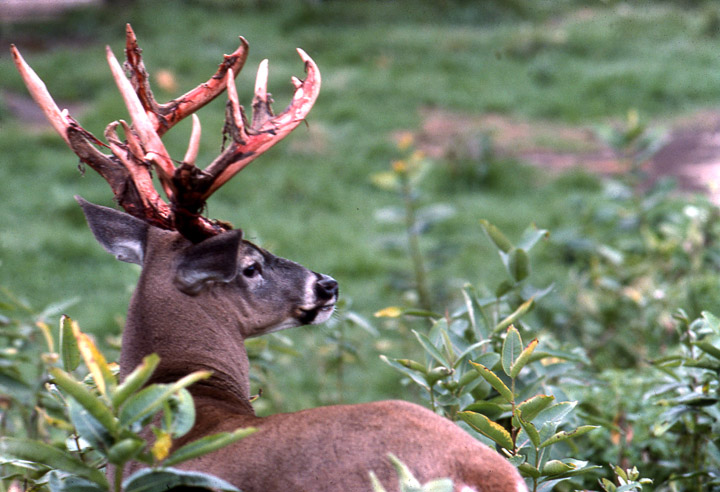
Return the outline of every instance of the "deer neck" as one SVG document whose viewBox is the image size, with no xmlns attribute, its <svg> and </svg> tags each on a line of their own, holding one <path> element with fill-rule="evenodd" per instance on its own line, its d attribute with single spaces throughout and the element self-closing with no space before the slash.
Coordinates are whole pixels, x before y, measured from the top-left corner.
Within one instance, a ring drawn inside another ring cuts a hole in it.
<svg viewBox="0 0 720 492">
<path fill-rule="evenodd" d="M 242 315 L 233 304 L 211 288 L 197 296 L 189 296 L 177 290 L 173 284 L 173 251 L 183 246 L 184 240 L 167 231 L 153 231 L 148 239 L 143 270 L 132 298 L 123 335 L 120 362 L 122 379 L 142 362 L 142 358 L 156 352 L 161 360 L 151 379 L 150 383 L 169 383 L 197 370 L 212 371 L 212 377 L 192 386 L 190 390 L 194 397 L 222 405 L 230 405 L 242 413 L 254 414 L 249 398 L 249 362 L 241 329 Z"/>
</svg>

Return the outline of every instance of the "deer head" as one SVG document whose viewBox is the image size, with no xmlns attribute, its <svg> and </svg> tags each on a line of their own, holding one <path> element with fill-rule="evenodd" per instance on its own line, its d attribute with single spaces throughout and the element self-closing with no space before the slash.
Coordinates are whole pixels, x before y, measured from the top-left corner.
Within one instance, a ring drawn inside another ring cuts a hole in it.
<svg viewBox="0 0 720 492">
<path fill-rule="evenodd" d="M 190 360 L 203 360 L 222 377 L 231 361 L 225 360 L 212 361 L 216 356 L 205 354 L 201 343 L 191 350 L 173 351 L 174 342 L 192 344 L 192 339 L 209 335 L 219 325 L 232 328 L 218 337 L 235 340 L 243 360 L 242 339 L 298 325 L 325 322 L 332 313 L 337 296 L 337 282 L 329 276 L 318 274 L 296 263 L 277 257 L 242 238 L 242 231 L 200 215 L 209 196 L 245 166 L 292 131 L 307 116 L 320 90 L 320 74 L 312 58 L 298 49 L 308 74 L 304 81 L 292 77 L 295 90 L 290 106 L 275 116 L 267 89 L 268 65 L 265 59 L 258 68 L 250 122 L 239 102 L 233 79 L 246 62 L 249 44 L 241 37 L 238 50 L 225 56 L 216 73 L 209 80 L 170 102 L 159 105 L 154 98 L 135 35 L 129 24 L 126 28 L 126 75 L 110 49 L 105 50 L 111 71 L 129 112 L 132 124 L 119 120 L 107 125 L 104 144 L 58 107 L 41 80 L 12 46 L 13 59 L 31 94 L 58 133 L 85 164 L 97 171 L 109 184 L 118 203 L 126 213 L 78 199 L 97 241 L 120 260 L 144 266 L 128 317 L 121 357 L 121 371 L 131 370 L 143 356 L 154 351 L 165 357 L 163 365 L 187 368 Z M 195 165 L 200 138 L 200 124 L 195 112 L 226 89 L 228 97 L 224 135 L 229 142 L 219 156 L 202 170 Z M 170 157 L 160 136 L 192 113 L 193 125 L 187 152 L 179 164 Z M 183 319 L 194 325 L 204 316 L 208 333 L 191 333 L 177 321 Z M 153 186 L 153 171 L 157 175 L 167 202 Z M 109 155 L 97 147 L 109 149 Z"/>
</svg>

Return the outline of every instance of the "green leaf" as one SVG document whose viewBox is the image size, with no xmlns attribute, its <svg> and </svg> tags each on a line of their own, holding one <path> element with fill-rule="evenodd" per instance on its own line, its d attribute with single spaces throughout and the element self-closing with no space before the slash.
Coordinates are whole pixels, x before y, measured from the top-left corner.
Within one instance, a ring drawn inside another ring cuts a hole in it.
<svg viewBox="0 0 720 492">
<path fill-rule="evenodd" d="M 443 379 L 453 374 L 455 370 L 443 366 L 439 366 L 429 370 L 425 376 L 427 382 L 431 387 L 439 380 Z"/>
<path fill-rule="evenodd" d="M 462 388 L 476 380 L 479 376 L 478 372 L 474 370 L 469 370 L 463 374 L 458 380 L 458 388 Z"/>
<path fill-rule="evenodd" d="M 517 282 L 520 282 L 529 276 L 530 272 L 530 263 L 528 253 L 523 249 L 514 248 L 509 254 L 508 263 L 508 271 L 513 279 Z"/>
<path fill-rule="evenodd" d="M 393 454 L 389 452 L 388 457 L 396 471 L 401 491 L 404 492 L 408 490 L 416 491 L 421 489 L 421 484 L 414 476 L 408 467 Z"/>
<path fill-rule="evenodd" d="M 499 418 L 503 413 L 511 411 L 511 404 L 501 404 L 493 402 L 480 400 L 477 400 L 463 409 L 463 411 L 470 411 L 483 414 L 492 418 Z"/>
<path fill-rule="evenodd" d="M 249 427 L 238 429 L 232 432 L 224 432 L 206 436 L 183 446 L 171 454 L 163 463 L 166 466 L 171 466 L 209 453 L 231 444 L 256 432 L 256 428 Z"/>
<path fill-rule="evenodd" d="M 694 345 L 704 352 L 717 359 L 720 359 L 720 348 L 706 341 L 702 341 L 698 342 L 695 342 Z"/>
<path fill-rule="evenodd" d="M 507 238 L 498 228 L 487 221 L 483 219 L 480 222 L 483 229 L 488 236 L 498 249 L 503 252 L 506 253 L 513 249 L 513 245 Z"/>
<path fill-rule="evenodd" d="M 522 343 L 522 339 L 517 329 L 512 325 L 508 328 L 506 336 L 503 342 L 502 351 L 502 366 L 504 371 L 510 378 L 511 376 L 513 366 L 523 350 Z"/>
<path fill-rule="evenodd" d="M 73 320 L 67 316 L 63 315 L 60 320 L 59 341 L 60 354 L 64 369 L 67 371 L 72 371 L 76 369 L 80 362 L 80 354 L 75 336 L 74 337 L 72 326 Z"/>
<path fill-rule="evenodd" d="M 429 391 L 430 389 L 427 385 L 427 383 L 423 376 L 419 375 L 415 370 L 409 369 L 394 359 L 390 359 L 384 355 L 379 355 L 380 359 L 387 364 L 410 378 L 410 379 L 423 388 Z"/>
<path fill-rule="evenodd" d="M 138 421 L 142 422 L 152 417 L 172 395 L 181 389 L 210 376 L 210 372 L 206 371 L 197 371 L 182 378 L 174 384 L 154 384 L 147 387 L 130 397 L 122 408 L 119 417 L 122 425 L 129 425 Z"/>
<path fill-rule="evenodd" d="M 118 423 L 114 416 L 104 403 L 100 397 L 96 396 L 81 383 L 75 380 L 72 376 L 58 368 L 51 368 L 49 372 L 53 379 L 53 381 L 59 388 L 67 393 L 71 396 L 84 408 L 102 425 L 107 429 L 110 434 L 115 435 L 118 429 Z"/>
<path fill-rule="evenodd" d="M 188 390 L 183 388 L 172 396 L 169 401 L 172 416 L 171 425 L 171 429 L 173 437 L 180 437 L 188 433 L 195 423 L 196 415 L 193 399 Z"/>
<path fill-rule="evenodd" d="M 422 364 L 416 361 L 409 359 L 395 359 L 396 362 L 409 369 L 419 372 L 424 375 L 426 374 L 428 369 Z"/>
<path fill-rule="evenodd" d="M 0 442 L 0 459 L 18 459 L 38 463 L 73 474 L 79 477 L 88 479 L 108 489 L 109 485 L 104 473 L 83 463 L 68 452 L 38 441 L 8 437 L 1 437 Z"/>
<path fill-rule="evenodd" d="M 161 409 L 163 404 L 172 394 L 169 384 L 153 384 L 146 387 L 139 392 L 131 396 L 123 406 L 120 411 L 119 416 L 121 426 L 127 426 L 139 421 L 142 425 L 157 412 Z"/>
<path fill-rule="evenodd" d="M 557 403 L 546 408 L 539 412 L 533 422 L 536 426 L 544 424 L 548 422 L 560 422 L 574 409 L 578 402 L 570 402 L 566 401 Z"/>
<path fill-rule="evenodd" d="M 466 285 L 461 291 L 463 298 L 466 310 L 468 316 L 473 333 L 477 333 L 477 324 L 476 322 L 474 304 L 472 298 L 469 293 L 468 290 L 473 287 Z"/>
<path fill-rule="evenodd" d="M 538 414 L 541 411 L 548 407 L 554 400 L 554 396 L 548 395 L 536 395 L 518 404 L 517 407 L 520 413 L 522 419 L 528 422 L 532 421 Z"/>
<path fill-rule="evenodd" d="M 412 332 L 416 337 L 422 346 L 425 351 L 435 359 L 443 366 L 450 367 L 451 365 L 446 359 L 444 355 L 435 347 L 430 339 L 425 335 L 420 333 L 413 329 Z"/>
<path fill-rule="evenodd" d="M 585 425 L 579 427 L 572 431 L 562 431 L 555 434 L 551 437 L 543 442 L 539 447 L 542 448 L 549 446 L 558 442 L 580 436 L 589 432 L 599 427 L 600 426 L 589 425 Z"/>
<path fill-rule="evenodd" d="M 478 372 L 501 396 L 505 400 L 510 403 L 514 400 L 514 396 L 512 392 L 496 374 L 486 367 L 480 364 L 470 361 L 473 366 Z"/>
<path fill-rule="evenodd" d="M 550 234 L 548 230 L 543 229 L 539 229 L 534 225 L 532 225 L 523 232 L 523 235 L 516 246 L 519 249 L 524 249 L 525 251 L 529 251 L 533 248 L 536 243 L 542 239 L 547 239 Z"/>
<path fill-rule="evenodd" d="M 457 413 L 459 417 L 474 429 L 492 440 L 504 448 L 510 450 L 514 449 L 511 435 L 504 427 L 490 420 L 484 415 L 467 411 Z"/>
<path fill-rule="evenodd" d="M 521 418 L 518 418 L 519 423 L 525 432 L 535 448 L 540 448 L 541 439 L 538 431 L 536 427 L 532 423 L 528 422 Z"/>
<path fill-rule="evenodd" d="M 536 479 L 540 477 L 541 475 L 540 471 L 535 467 L 526 462 L 518 466 L 518 470 L 525 476 L 528 476 Z"/>
<path fill-rule="evenodd" d="M 143 358 L 142 364 L 137 366 L 113 392 L 111 396 L 112 404 L 115 409 L 119 408 L 127 399 L 131 395 L 142 388 L 149 379 L 161 360 L 157 354 L 151 354 Z"/>
<path fill-rule="evenodd" d="M 47 474 L 48 484 L 51 492 L 106 492 L 107 489 L 93 482 L 59 470 L 52 470 Z"/>
<path fill-rule="evenodd" d="M 714 334 L 720 335 L 720 319 L 712 313 L 708 311 L 702 311 L 702 316 L 705 320 L 710 328 L 716 333 Z"/>
<path fill-rule="evenodd" d="M 532 354 L 536 347 L 538 343 L 538 339 L 536 338 L 529 343 L 527 347 L 525 347 L 517 358 L 511 366 L 510 371 L 510 378 L 516 378 L 522 369 L 530 360 Z"/>
<path fill-rule="evenodd" d="M 575 470 L 576 466 L 574 464 L 564 463 L 558 460 L 550 460 L 543 466 L 542 470 L 542 474 L 546 476 L 551 476 L 558 475 Z"/>
<path fill-rule="evenodd" d="M 113 445 L 114 441 L 113 437 L 105 426 L 94 417 L 82 406 L 73 399 L 69 399 L 68 404 L 69 416 L 78 434 L 90 444 L 94 448 L 100 452 L 104 453 Z"/>
<path fill-rule="evenodd" d="M 222 491 L 233 492 L 240 492 L 240 490 L 227 482 L 217 477 L 204 473 L 180 470 L 171 468 L 165 469 L 143 469 L 135 473 L 123 482 L 122 487 L 124 492 L 152 492 L 166 490 L 181 486 L 190 487 L 202 487 L 210 489 L 218 489 Z"/>
<path fill-rule="evenodd" d="M 496 325 L 493 330 L 493 333 L 496 333 L 505 329 L 514 323 L 520 318 L 532 309 L 534 305 L 534 298 L 530 298 L 530 299 L 521 304 L 515 311 Z"/>
<path fill-rule="evenodd" d="M 465 357 L 472 354 L 474 351 L 483 346 L 491 343 L 490 339 L 484 340 L 472 344 L 467 347 L 458 354 L 454 366 L 455 368 L 462 363 Z"/>
<path fill-rule="evenodd" d="M 118 464 L 123 464 L 133 458 L 142 450 L 146 443 L 144 440 L 133 438 L 126 438 L 113 445 L 108 451 L 107 455 L 109 463 Z"/>
</svg>

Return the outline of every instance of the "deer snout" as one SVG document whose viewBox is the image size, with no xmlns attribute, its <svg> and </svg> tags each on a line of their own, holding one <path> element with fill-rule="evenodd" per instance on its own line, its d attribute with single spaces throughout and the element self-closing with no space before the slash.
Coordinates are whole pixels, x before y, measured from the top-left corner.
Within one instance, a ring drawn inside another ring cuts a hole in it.
<svg viewBox="0 0 720 492">
<path fill-rule="evenodd" d="M 335 279 L 327 275 L 321 274 L 320 279 L 316 282 L 315 287 L 315 292 L 318 300 L 323 301 L 327 301 L 332 299 L 337 298 L 339 290 L 338 283 Z"/>
</svg>

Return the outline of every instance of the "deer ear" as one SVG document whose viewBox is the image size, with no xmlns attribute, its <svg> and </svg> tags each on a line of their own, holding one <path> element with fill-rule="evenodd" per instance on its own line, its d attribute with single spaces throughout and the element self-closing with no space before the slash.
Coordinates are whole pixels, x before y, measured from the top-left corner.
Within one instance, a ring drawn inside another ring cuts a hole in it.
<svg viewBox="0 0 720 492">
<path fill-rule="evenodd" d="M 218 234 L 188 248 L 183 252 L 176 267 L 175 284 L 182 292 L 191 295 L 197 295 L 208 281 L 228 282 L 234 279 L 237 274 L 238 262 L 238 250 L 242 237 L 242 231 L 238 229 Z"/>
<path fill-rule="evenodd" d="M 121 261 L 142 265 L 144 256 L 147 233 L 149 225 L 142 221 L 126 213 L 91 203 L 78 196 L 74 197 L 81 206 L 92 233 L 105 250 L 114 255 Z"/>
</svg>

